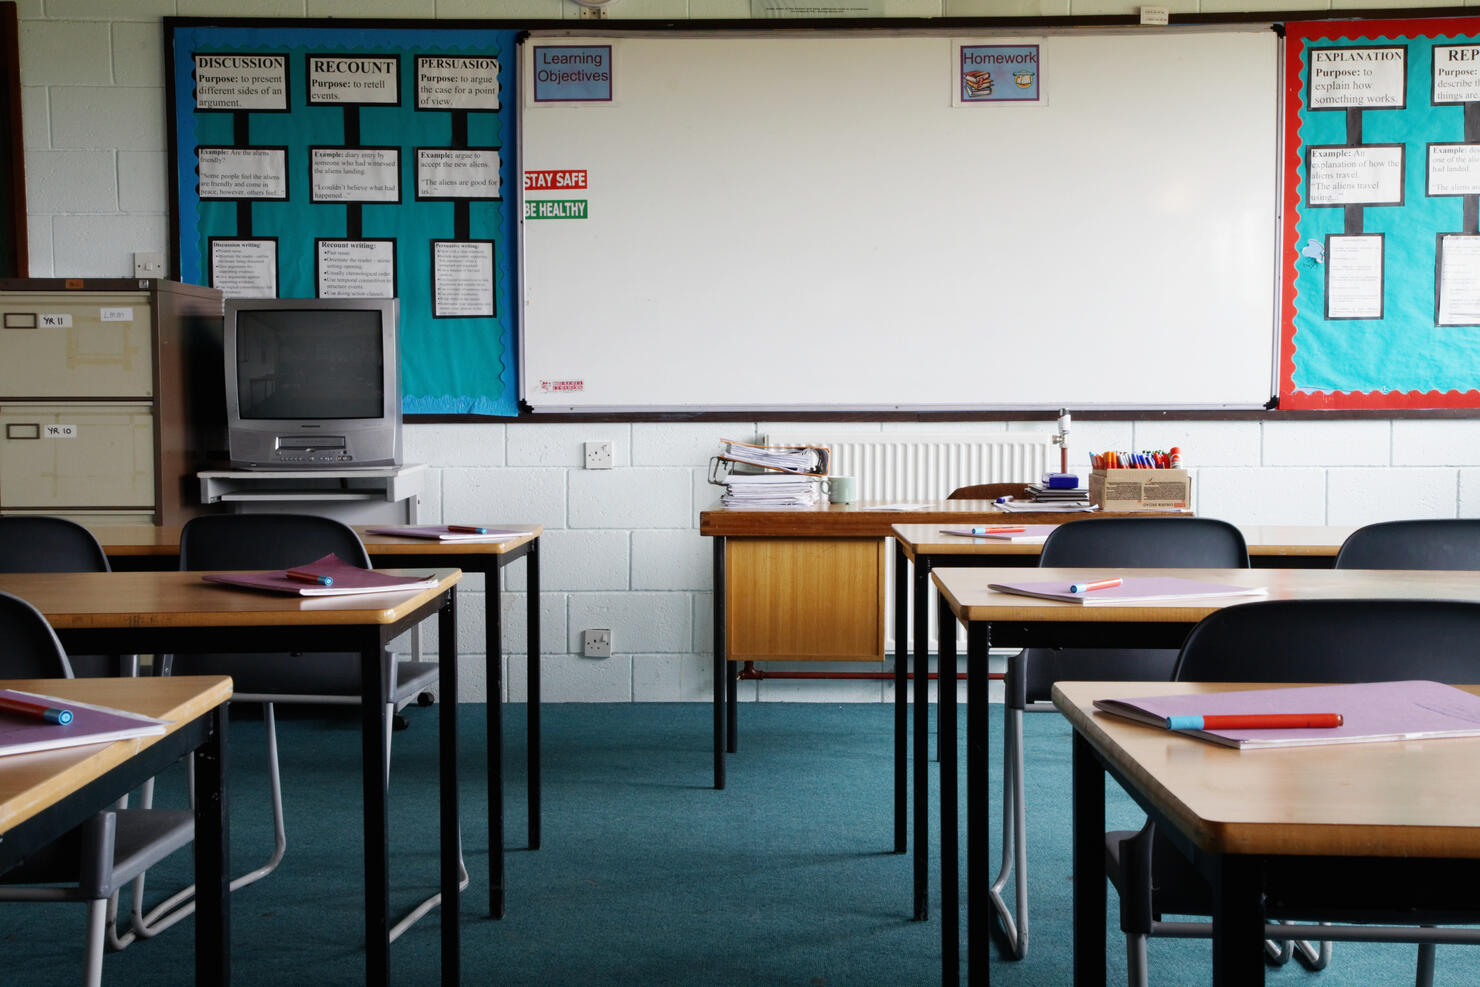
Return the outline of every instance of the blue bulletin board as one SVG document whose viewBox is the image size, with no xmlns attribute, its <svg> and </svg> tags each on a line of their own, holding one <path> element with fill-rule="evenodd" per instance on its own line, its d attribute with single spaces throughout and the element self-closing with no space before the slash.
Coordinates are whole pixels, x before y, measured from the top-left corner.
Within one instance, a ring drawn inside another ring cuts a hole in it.
<svg viewBox="0 0 1480 987">
<path fill-rule="evenodd" d="M 517 327 L 516 42 L 521 32 L 455 22 L 283 21 L 165 18 L 171 150 L 172 272 L 183 282 L 221 287 L 228 295 L 315 297 L 356 294 L 399 297 L 403 414 L 511 416 L 517 415 Z"/>
</svg>

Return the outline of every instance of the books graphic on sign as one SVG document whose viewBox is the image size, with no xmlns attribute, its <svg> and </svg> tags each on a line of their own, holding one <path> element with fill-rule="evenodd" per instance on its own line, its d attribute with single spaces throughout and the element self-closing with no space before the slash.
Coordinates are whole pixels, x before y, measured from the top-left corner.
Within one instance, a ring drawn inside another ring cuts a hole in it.
<svg viewBox="0 0 1480 987">
<path fill-rule="evenodd" d="M 1126 577 L 1116 586 L 1084 592 L 1071 591 L 1071 583 L 1062 580 L 1032 581 L 989 584 L 989 588 L 999 592 L 1086 605 L 1148 602 L 1264 595 L 1267 590 L 1261 586 L 1254 587 L 1197 581 L 1180 577 Z"/>
<path fill-rule="evenodd" d="M 332 553 L 313 562 L 290 569 L 253 573 L 208 573 L 202 577 L 204 581 L 237 587 L 302 596 L 331 596 L 396 592 L 435 587 L 439 583 L 436 577 L 401 577 L 350 565 Z"/>
<path fill-rule="evenodd" d="M 456 543 L 494 543 L 535 534 L 532 530 L 517 530 L 478 525 L 422 525 L 381 527 L 366 529 L 371 533 Z"/>
<path fill-rule="evenodd" d="M 110 708 L 54 697 L 3 688 L 0 697 L 67 710 L 72 714 L 70 722 L 63 724 L 49 722 L 30 715 L 0 710 L 0 756 L 111 742 L 136 737 L 163 735 L 168 725 L 167 721 Z"/>
<path fill-rule="evenodd" d="M 1042 544 L 1055 526 L 1045 525 L 996 526 L 992 525 L 961 528 L 941 528 L 943 534 L 989 541 L 1004 541 L 1017 543 Z"/>
<path fill-rule="evenodd" d="M 1409 680 L 1116 699 L 1096 699 L 1093 706 L 1102 712 L 1164 728 L 1171 716 L 1328 712 L 1341 713 L 1343 724 L 1332 728 L 1180 730 L 1176 732 L 1240 750 L 1480 736 L 1480 697 L 1452 686 L 1425 680 Z"/>
</svg>

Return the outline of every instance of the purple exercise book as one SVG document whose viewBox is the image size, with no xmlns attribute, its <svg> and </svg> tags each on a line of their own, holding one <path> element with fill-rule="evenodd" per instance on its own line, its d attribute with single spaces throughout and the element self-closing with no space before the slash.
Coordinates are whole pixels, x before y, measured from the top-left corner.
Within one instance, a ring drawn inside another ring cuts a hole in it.
<svg viewBox="0 0 1480 987">
<path fill-rule="evenodd" d="M 204 581 L 237 587 L 302 596 L 329 596 L 392 592 L 434 587 L 438 581 L 435 576 L 425 578 L 396 576 L 351 565 L 331 554 L 315 561 L 296 567 L 292 570 L 330 578 L 333 584 L 327 586 L 291 578 L 287 569 L 256 573 L 209 573 L 202 577 Z"/>
<path fill-rule="evenodd" d="M 478 532 L 453 530 L 447 525 L 415 525 L 411 526 L 390 526 L 365 529 L 371 533 L 446 542 L 492 543 L 532 535 L 533 531 L 501 528 L 479 525 L 467 525 L 458 527 L 479 527 L 485 530 Z"/>
<path fill-rule="evenodd" d="M 1060 580 L 992 583 L 989 588 L 1000 592 L 1088 605 L 1130 603 L 1264 595 L 1265 587 L 1251 587 L 1220 583 L 1205 582 L 1178 577 L 1125 577 L 1120 586 L 1077 593 L 1070 591 L 1071 583 Z"/>
<path fill-rule="evenodd" d="M 69 710 L 73 715 L 71 722 L 65 725 L 50 723 L 8 712 L 0 712 L 0 756 L 110 742 L 126 738 L 164 734 L 167 726 L 166 721 L 124 711 L 33 693 L 6 689 L 0 691 L 0 695 Z"/>
<path fill-rule="evenodd" d="M 1164 723 L 1166 716 L 1190 714 L 1341 713 L 1343 725 L 1331 728 L 1186 730 L 1176 732 L 1243 749 L 1480 736 L 1480 697 L 1452 686 L 1425 680 L 1409 680 L 1099 700 L 1093 702 L 1097 710 L 1146 723 Z"/>
</svg>

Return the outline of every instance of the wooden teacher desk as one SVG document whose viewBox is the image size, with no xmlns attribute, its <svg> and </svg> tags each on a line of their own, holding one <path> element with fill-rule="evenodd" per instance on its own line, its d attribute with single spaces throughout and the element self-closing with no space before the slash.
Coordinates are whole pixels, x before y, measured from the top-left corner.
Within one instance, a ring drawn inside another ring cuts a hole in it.
<svg viewBox="0 0 1480 987">
<path fill-rule="evenodd" d="M 1098 647 L 1179 648 L 1193 625 L 1218 608 L 1257 599 L 1369 599 L 1394 598 L 1480 601 L 1480 572 L 1310 569 L 1095 569 L 1041 568 L 1032 573 L 1032 579 L 1073 581 L 1116 576 L 1178 576 L 1196 581 L 1264 587 L 1266 595 L 1088 606 L 1001 593 L 988 589 L 989 584 L 1023 579 L 1021 568 L 941 568 L 931 577 L 941 596 L 938 632 L 941 670 L 957 668 L 957 620 L 966 626 L 968 671 L 985 667 L 990 647 Z M 947 982 L 954 982 L 958 972 L 957 911 L 958 878 L 956 724 L 956 690 L 942 688 L 938 694 L 941 835 L 943 968 Z M 987 786 L 987 676 L 967 674 L 967 886 L 983 889 L 989 886 L 988 823 L 984 812 L 971 812 L 973 806 L 985 806 Z M 925 870 L 928 776 L 923 750 L 915 748 L 914 860 L 917 885 Z M 968 900 L 968 963 L 974 957 L 985 972 L 989 947 L 990 908 L 985 893 Z"/>
<path fill-rule="evenodd" d="M 1432 908 L 1476 918 L 1475 884 L 1480 878 L 1480 796 L 1475 765 L 1480 756 L 1480 740 L 1469 738 L 1422 742 L 1364 743 L 1245 753 L 1093 712 L 1094 698 L 1262 688 L 1257 684 L 1071 682 L 1054 686 L 1054 702 L 1073 726 L 1074 884 L 1074 984 L 1106 984 L 1105 773 L 1112 775 L 1209 879 L 1219 903 L 1213 909 L 1213 985 L 1263 984 L 1264 897 L 1269 893 L 1289 908 L 1306 901 L 1320 908 L 1378 903 L 1395 908 Z"/>
<path fill-rule="evenodd" d="M 28 600 L 49 620 L 67 651 L 77 653 L 303 652 L 358 651 L 361 656 L 361 710 L 366 942 L 366 983 L 381 984 L 388 982 L 390 934 L 386 783 L 383 763 L 386 739 L 385 686 L 381 673 L 382 651 L 392 641 L 428 617 L 437 614 L 442 701 L 439 706 L 440 859 L 442 972 L 444 984 L 459 982 L 459 840 L 457 794 L 457 687 L 455 589 L 460 570 L 439 570 L 437 586 L 409 593 L 297 598 L 205 584 L 197 572 L 147 572 L 0 574 L 0 589 Z M 501 792 L 489 791 L 490 824 L 502 814 Z M 490 758 L 497 757 L 501 745 L 497 734 L 489 738 Z M 494 845 L 490 855 L 500 856 L 502 845 Z"/>
<path fill-rule="evenodd" d="M 528 691 L 527 738 L 528 847 L 533 850 L 541 847 L 540 690 L 539 540 L 543 526 L 508 524 L 509 528 L 533 532 L 528 536 L 497 542 L 442 543 L 426 539 L 395 537 L 369 531 L 380 525 L 354 526 L 375 567 L 453 567 L 485 575 L 486 590 L 485 651 L 488 670 L 487 695 L 501 699 L 503 692 L 501 569 L 520 558 L 526 559 L 526 660 Z M 115 571 L 177 570 L 180 527 L 132 525 L 93 526 L 88 527 L 99 540 Z M 500 919 L 505 915 L 503 859 L 501 853 L 490 854 L 490 882 L 493 916 Z M 502 737 L 502 702 L 485 703 L 488 737 Z M 502 760 L 490 758 L 487 772 L 490 791 L 503 792 Z M 491 823 L 490 845 L 503 847 L 504 824 L 501 812 Z"/>
<path fill-rule="evenodd" d="M 192 751 L 196 790 L 194 851 L 196 897 L 195 930 L 196 941 L 195 980 L 203 985 L 230 983 L 230 925 L 229 920 L 225 718 L 221 713 L 231 694 L 231 680 L 224 676 L 183 676 L 174 678 L 117 679 L 113 678 L 4 680 L 0 687 L 40 693 L 72 701 L 104 705 L 170 721 L 164 735 L 0 758 L 0 874 L 105 808 Z"/>
</svg>

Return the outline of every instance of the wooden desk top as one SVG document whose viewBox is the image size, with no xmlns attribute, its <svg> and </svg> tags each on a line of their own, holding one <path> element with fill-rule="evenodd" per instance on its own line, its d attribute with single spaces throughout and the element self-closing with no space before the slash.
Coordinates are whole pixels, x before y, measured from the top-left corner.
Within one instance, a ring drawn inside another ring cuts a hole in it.
<svg viewBox="0 0 1480 987">
<path fill-rule="evenodd" d="M 713 507 L 700 513 L 700 534 L 704 536 L 843 537 L 892 537 L 894 524 L 965 523 L 974 520 L 1018 524 L 1063 523 L 1071 520 L 1131 516 L 1156 516 L 1144 513 L 1126 514 L 1095 511 L 1030 513 L 999 511 L 992 500 L 941 500 L 932 502 L 862 501 L 845 505 L 827 504 L 798 508 Z M 908 509 L 885 509 L 892 504 L 898 504 Z"/>
<path fill-rule="evenodd" d="M 1334 557 L 1355 526 L 1300 526 L 1255 525 L 1241 527 L 1251 557 L 1286 556 Z M 892 524 L 892 532 L 911 560 L 917 554 L 944 555 L 1039 555 L 1042 547 L 1041 543 L 1027 543 L 954 536 L 942 533 L 940 524 Z M 1006 518 L 994 518 L 995 523 L 1010 523 Z"/>
<path fill-rule="evenodd" d="M 1083 737 L 1200 848 L 1212 852 L 1410 857 L 1480 858 L 1480 738 L 1353 744 L 1241 752 L 1093 711 L 1093 699 L 1280 687 L 1255 684 L 1063 682 L 1054 685 L 1053 701 Z M 1480 694 L 1480 686 L 1463 687 Z"/>
<path fill-rule="evenodd" d="M 438 586 L 412 592 L 303 597 L 247 590 L 203 582 L 200 572 L 144 572 L 0 574 L 0 589 L 28 600 L 59 630 L 128 627 L 208 627 L 300 625 L 358 625 L 395 623 L 460 580 L 460 569 L 435 569 Z M 427 571 L 385 570 L 394 574 L 425 576 Z"/>
<path fill-rule="evenodd" d="M 85 786 L 161 738 L 143 737 L 102 744 L 0 757 L 0 832 L 4 832 Z M 162 677 L 4 680 L 0 686 L 117 708 L 171 721 L 168 733 L 230 699 L 232 680 L 224 675 Z"/>
<path fill-rule="evenodd" d="M 380 525 L 363 525 L 353 526 L 369 552 L 376 555 L 426 555 L 434 551 L 438 554 L 504 554 L 537 538 L 543 533 L 542 525 L 511 524 L 498 527 L 532 531 L 531 535 L 499 542 L 442 542 L 425 539 L 398 537 L 371 533 L 369 529 Z M 87 525 L 109 556 L 148 556 L 169 557 L 178 555 L 180 526 L 124 525 Z"/>
<path fill-rule="evenodd" d="M 1341 570 L 1329 569 L 1208 569 L 1036 568 L 935 568 L 931 578 L 945 596 L 954 613 L 962 620 L 1112 622 L 1194 622 L 1221 607 L 1263 599 L 1390 598 L 1461 600 L 1480 602 L 1480 571 Z M 1197 581 L 1267 588 L 1267 595 L 1093 605 L 1059 602 L 988 590 L 989 583 L 1061 580 L 1065 582 L 1115 576 L 1177 576 Z"/>
</svg>

